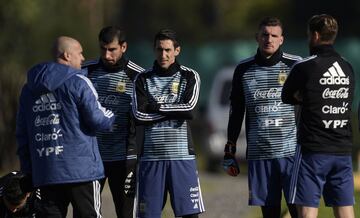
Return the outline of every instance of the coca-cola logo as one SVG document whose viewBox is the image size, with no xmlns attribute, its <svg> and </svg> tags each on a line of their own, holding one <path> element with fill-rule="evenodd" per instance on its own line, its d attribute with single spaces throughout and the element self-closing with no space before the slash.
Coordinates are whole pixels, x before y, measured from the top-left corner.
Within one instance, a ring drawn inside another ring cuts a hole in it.
<svg viewBox="0 0 360 218">
<path fill-rule="evenodd" d="M 120 105 L 121 103 L 120 98 L 116 97 L 118 96 L 112 95 L 106 95 L 108 96 L 103 96 L 99 97 L 99 100 L 98 100 L 101 104 L 110 105 Z"/>
<path fill-rule="evenodd" d="M 171 94 L 167 95 L 155 95 L 154 98 L 155 99 L 157 103 L 174 103 L 178 96 L 177 94 Z"/>
<path fill-rule="evenodd" d="M 323 93 L 322 95 L 323 99 L 341 99 L 348 98 L 348 92 L 349 88 L 345 88 L 343 87 L 337 90 L 330 90 L 330 88 L 326 88 Z"/>
<path fill-rule="evenodd" d="M 42 126 L 53 125 L 59 124 L 60 122 L 59 114 L 52 114 L 46 117 L 43 117 L 37 116 L 34 123 L 36 127 Z"/>
<path fill-rule="evenodd" d="M 265 90 L 257 89 L 254 94 L 254 98 L 255 100 L 260 99 L 276 99 L 281 98 L 281 88 L 270 88 L 272 89 Z"/>
</svg>

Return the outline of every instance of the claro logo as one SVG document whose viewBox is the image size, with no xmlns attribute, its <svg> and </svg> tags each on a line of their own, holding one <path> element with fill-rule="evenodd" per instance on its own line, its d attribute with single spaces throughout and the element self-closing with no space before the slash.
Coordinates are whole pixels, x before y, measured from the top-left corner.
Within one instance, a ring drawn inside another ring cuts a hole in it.
<svg viewBox="0 0 360 218">
<path fill-rule="evenodd" d="M 60 110 L 61 108 L 61 104 L 57 102 L 56 98 L 55 97 L 52 93 L 46 93 L 48 94 L 41 95 L 39 99 L 35 101 L 35 104 L 32 108 L 33 112 L 38 112 L 49 111 Z"/>
</svg>

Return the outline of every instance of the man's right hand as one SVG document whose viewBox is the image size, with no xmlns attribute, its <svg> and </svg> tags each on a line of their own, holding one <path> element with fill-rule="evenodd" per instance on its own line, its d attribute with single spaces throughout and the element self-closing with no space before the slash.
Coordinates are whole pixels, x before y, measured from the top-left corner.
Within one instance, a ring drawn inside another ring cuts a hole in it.
<svg viewBox="0 0 360 218">
<path fill-rule="evenodd" d="M 224 149 L 225 154 L 224 155 L 224 159 L 222 163 L 224 169 L 228 175 L 232 176 L 236 176 L 238 175 L 240 171 L 237 161 L 235 157 L 236 150 L 236 146 L 235 144 L 231 142 L 227 142 Z"/>
</svg>

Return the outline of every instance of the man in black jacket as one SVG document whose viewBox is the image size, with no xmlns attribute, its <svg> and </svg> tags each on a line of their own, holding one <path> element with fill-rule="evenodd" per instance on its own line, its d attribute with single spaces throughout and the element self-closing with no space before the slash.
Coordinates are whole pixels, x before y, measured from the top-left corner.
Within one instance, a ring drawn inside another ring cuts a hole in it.
<svg viewBox="0 0 360 218">
<path fill-rule="evenodd" d="M 310 52 L 311 56 L 294 65 L 283 87 L 282 97 L 283 103 L 298 104 L 302 106 L 298 132 L 298 142 L 301 146 L 301 151 L 297 155 L 293 180 L 293 203 L 297 204 L 300 217 L 317 217 L 319 202 L 322 194 L 326 205 L 333 207 L 335 216 L 349 218 L 354 217 L 353 207 L 354 201 L 354 189 L 351 154 L 352 150 L 352 130 L 350 120 L 352 102 L 355 82 L 352 66 L 335 51 L 333 46 L 338 30 L 337 21 L 331 16 L 323 14 L 313 16 L 308 22 L 308 35 Z"/>
</svg>

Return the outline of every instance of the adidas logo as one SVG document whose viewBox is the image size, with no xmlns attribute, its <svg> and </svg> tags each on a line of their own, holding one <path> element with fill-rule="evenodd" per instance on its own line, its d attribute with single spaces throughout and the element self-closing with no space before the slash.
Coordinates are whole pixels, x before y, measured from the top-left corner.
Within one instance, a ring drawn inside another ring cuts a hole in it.
<svg viewBox="0 0 360 218">
<path fill-rule="evenodd" d="M 339 62 L 334 62 L 330 68 L 324 73 L 322 78 L 320 78 L 319 83 L 322 85 L 349 85 L 349 77 L 346 77 L 346 76 L 338 63 Z"/>
<path fill-rule="evenodd" d="M 45 111 L 60 110 L 61 108 L 61 104 L 57 102 L 56 98 L 55 97 L 52 93 L 46 93 L 48 94 L 41 95 L 40 98 L 35 101 L 35 104 L 32 109 L 33 109 L 33 112 L 40 112 Z"/>
</svg>

